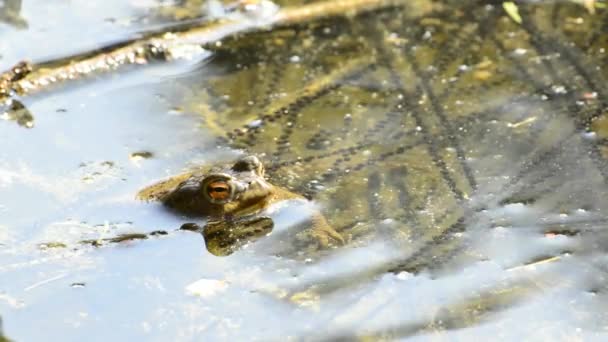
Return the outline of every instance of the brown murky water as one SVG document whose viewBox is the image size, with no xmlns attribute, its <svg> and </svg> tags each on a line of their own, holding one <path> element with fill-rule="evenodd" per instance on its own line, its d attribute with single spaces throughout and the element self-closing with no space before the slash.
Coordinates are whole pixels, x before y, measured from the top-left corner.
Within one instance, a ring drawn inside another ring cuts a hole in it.
<svg viewBox="0 0 608 342">
<path fill-rule="evenodd" d="M 0 310 L 6 335 L 16 340 L 65 339 L 152 339 L 350 340 L 358 337 L 376 339 L 527 339 L 542 340 L 602 339 L 608 326 L 604 311 L 606 242 L 606 146 L 608 15 L 603 9 L 591 16 L 584 7 L 564 2 L 520 3 L 521 25 L 514 21 L 497 1 L 419 1 L 349 19 L 336 19 L 225 40 L 203 59 L 156 66 L 81 84 L 22 100 L 37 120 L 31 130 L 7 121 L 0 122 L 0 216 Z M 273 232 L 220 258 L 207 251 L 201 235 L 175 229 L 192 220 L 163 209 L 160 204 L 138 202 L 133 198 L 140 188 L 193 167 L 232 160 L 239 154 L 257 154 L 265 165 L 270 182 L 311 198 L 311 202 L 287 203 L 272 209 Z M 35 59 L 75 52 L 162 25 L 173 19 L 193 16 L 191 10 L 157 7 L 159 3 L 39 5 L 23 3 L 22 16 L 29 24 L 27 31 L 3 26 L 0 67 L 4 70 L 25 56 Z M 295 245 L 289 235 L 310 210 L 320 210 L 331 225 L 348 239 L 346 245 L 322 251 Z M 168 234 L 94 248 L 78 241 L 111 237 L 124 233 L 149 233 L 161 230 Z M 85 31 L 64 24 L 67 19 L 87 22 Z M 53 49 L 31 42 L 53 41 Z M 41 322 L 41 329 L 31 329 L 32 322 Z"/>
</svg>

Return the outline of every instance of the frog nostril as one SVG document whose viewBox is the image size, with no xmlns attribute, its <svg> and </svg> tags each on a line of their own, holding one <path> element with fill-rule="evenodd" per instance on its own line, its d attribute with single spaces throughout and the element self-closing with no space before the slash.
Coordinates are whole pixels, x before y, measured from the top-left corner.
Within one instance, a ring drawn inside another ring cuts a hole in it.
<svg viewBox="0 0 608 342">
<path fill-rule="evenodd" d="M 257 169 L 261 167 L 261 163 L 257 157 L 253 156 L 248 156 L 239 160 L 233 165 L 232 170 L 236 171 L 237 172 L 256 171 Z"/>
</svg>

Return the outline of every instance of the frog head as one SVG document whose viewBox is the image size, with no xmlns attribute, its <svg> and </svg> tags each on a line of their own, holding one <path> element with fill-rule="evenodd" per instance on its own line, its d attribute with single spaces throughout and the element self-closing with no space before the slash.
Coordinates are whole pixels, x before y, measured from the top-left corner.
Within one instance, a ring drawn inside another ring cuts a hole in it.
<svg viewBox="0 0 608 342">
<path fill-rule="evenodd" d="M 231 215 L 240 216 L 253 213 L 258 209 L 265 207 L 270 197 L 273 193 L 273 186 L 264 179 L 264 166 L 256 156 L 246 156 L 238 160 L 233 164 L 218 170 L 213 170 L 200 180 L 198 187 L 199 198 L 204 199 L 202 205 L 207 205 L 219 209 L 220 213 L 224 215 Z"/>
<path fill-rule="evenodd" d="M 275 189 L 265 178 L 264 166 L 256 156 L 245 156 L 230 164 L 220 165 L 202 172 L 192 172 L 176 176 L 140 191 L 138 198 L 146 200 L 159 200 L 175 211 L 190 216 L 204 216 L 212 218 L 229 218 L 240 217 L 253 214 L 266 207 L 273 196 Z"/>
<path fill-rule="evenodd" d="M 303 199 L 305 197 L 278 186 L 274 186 L 265 179 L 264 166 L 256 156 L 245 156 L 232 163 L 213 167 L 202 172 L 191 172 L 178 175 L 139 191 L 138 198 L 145 200 L 158 200 L 175 211 L 188 216 L 206 217 L 208 220 L 204 228 L 195 223 L 186 223 L 181 229 L 202 232 L 208 248 L 214 255 L 229 255 L 245 243 L 266 235 L 272 231 L 274 225 L 272 219 L 259 214 L 271 204 L 286 200 Z M 310 227 L 305 228 L 321 247 L 345 243 L 343 237 L 330 226 L 321 213 L 315 213 L 310 220 Z"/>
</svg>

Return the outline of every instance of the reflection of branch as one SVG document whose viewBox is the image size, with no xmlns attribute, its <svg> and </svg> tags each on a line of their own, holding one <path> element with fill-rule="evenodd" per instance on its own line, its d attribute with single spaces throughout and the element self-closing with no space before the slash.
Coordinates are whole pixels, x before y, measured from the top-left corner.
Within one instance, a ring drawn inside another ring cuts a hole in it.
<svg viewBox="0 0 608 342">
<path fill-rule="evenodd" d="M 20 16 L 21 6 L 22 0 L 5 0 L 3 6 L 0 6 L 0 20 L 15 27 L 20 29 L 24 29 L 28 27 L 27 21 Z"/>
<path fill-rule="evenodd" d="M 184 55 L 184 49 L 191 52 L 193 47 L 208 46 L 228 37 L 247 32 L 268 29 L 281 26 L 306 23 L 328 17 L 343 16 L 353 16 L 367 11 L 395 5 L 404 4 L 406 0 L 328 0 L 323 2 L 278 10 L 269 14 L 267 8 L 249 12 L 245 10 L 238 15 L 214 22 L 209 22 L 180 31 L 170 29 L 164 32 L 153 34 L 141 39 L 131 41 L 108 48 L 103 48 L 91 54 L 69 57 L 41 65 L 34 65 L 32 71 L 19 79 L 0 84 L 0 98 L 13 93 L 24 95 L 45 89 L 54 84 L 79 79 L 91 74 L 98 74 L 115 70 L 125 65 L 144 64 L 154 60 L 168 60 Z M 272 4 L 267 0 L 261 0 L 259 5 Z M 0 80 L 5 75 L 0 74 Z"/>
<path fill-rule="evenodd" d="M 10 99 L 4 104 L 0 103 L 0 118 L 7 120 L 16 121 L 20 126 L 28 128 L 32 128 L 34 124 L 34 118 L 30 111 L 19 101 L 15 99 Z"/>
</svg>

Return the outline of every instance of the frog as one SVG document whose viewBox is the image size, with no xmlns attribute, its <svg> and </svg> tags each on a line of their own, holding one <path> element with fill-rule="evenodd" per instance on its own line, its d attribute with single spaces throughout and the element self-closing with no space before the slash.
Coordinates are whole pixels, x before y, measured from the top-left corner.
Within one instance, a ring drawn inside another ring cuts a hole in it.
<svg viewBox="0 0 608 342">
<path fill-rule="evenodd" d="M 304 196 L 272 183 L 267 179 L 264 165 L 256 155 L 246 155 L 231 163 L 215 165 L 208 169 L 201 168 L 174 176 L 147 187 L 140 191 L 137 196 L 140 200 L 149 201 L 157 200 L 174 212 L 193 218 L 206 218 L 208 221 L 202 229 L 197 224 L 189 223 L 182 225 L 183 230 L 199 231 L 203 234 L 209 251 L 216 255 L 229 255 L 243 245 L 243 243 L 271 233 L 274 224 L 271 218 L 267 216 L 273 206 L 288 201 L 308 201 Z M 330 225 L 320 211 L 312 212 L 306 228 L 296 236 L 301 241 L 310 240 L 318 248 L 328 248 L 343 245 L 346 239 Z"/>
</svg>

